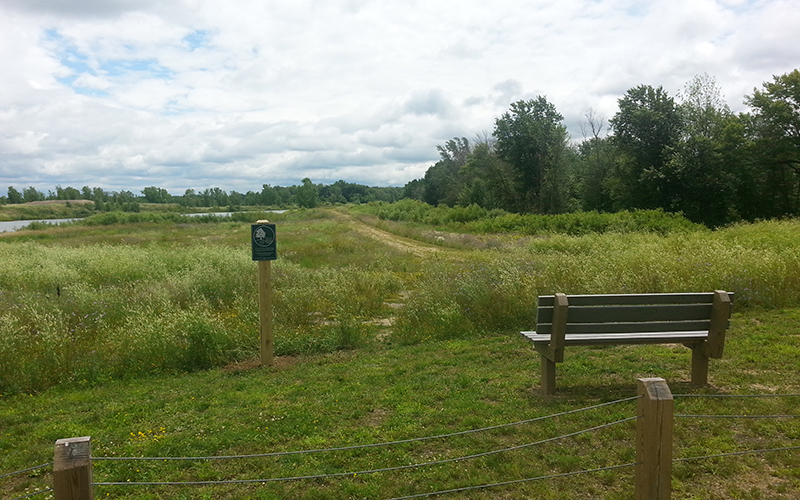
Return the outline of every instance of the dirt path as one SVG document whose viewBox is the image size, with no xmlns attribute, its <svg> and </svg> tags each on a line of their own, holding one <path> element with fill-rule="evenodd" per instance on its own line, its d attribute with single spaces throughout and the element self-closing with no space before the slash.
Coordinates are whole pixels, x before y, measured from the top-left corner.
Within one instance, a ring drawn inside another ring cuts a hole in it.
<svg viewBox="0 0 800 500">
<path fill-rule="evenodd" d="M 337 210 L 331 210 L 328 212 L 344 223 L 349 225 L 352 229 L 370 238 L 381 242 L 395 249 L 412 254 L 419 257 L 423 257 L 441 253 L 445 251 L 444 249 L 419 242 L 415 240 L 399 236 L 389 232 L 374 227 L 367 224 L 348 214 L 343 213 Z"/>
</svg>

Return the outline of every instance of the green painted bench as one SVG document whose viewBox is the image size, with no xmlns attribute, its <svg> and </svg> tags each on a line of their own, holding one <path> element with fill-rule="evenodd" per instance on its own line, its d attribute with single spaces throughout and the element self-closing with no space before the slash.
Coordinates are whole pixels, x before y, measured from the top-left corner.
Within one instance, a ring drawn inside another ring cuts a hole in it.
<svg viewBox="0 0 800 500">
<path fill-rule="evenodd" d="M 733 293 L 722 291 L 706 293 L 628 294 L 606 295 L 570 295 L 560 294 L 539 296 L 538 301 L 536 331 L 522 331 L 521 335 L 531 341 L 541 356 L 541 382 L 543 394 L 554 394 L 556 386 L 556 363 L 563 363 L 565 346 L 619 345 L 624 344 L 683 344 L 692 349 L 691 382 L 700 386 L 707 384 L 709 358 L 721 358 L 732 309 Z"/>
</svg>

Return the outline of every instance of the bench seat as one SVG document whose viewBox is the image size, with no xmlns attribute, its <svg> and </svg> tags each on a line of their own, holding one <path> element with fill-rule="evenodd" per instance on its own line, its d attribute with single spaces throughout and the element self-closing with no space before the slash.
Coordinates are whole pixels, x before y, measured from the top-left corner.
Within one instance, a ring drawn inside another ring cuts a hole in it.
<svg viewBox="0 0 800 500">
<path fill-rule="evenodd" d="M 564 350 L 566 346 L 628 345 L 641 344 L 682 344 L 692 349 L 692 384 L 706 385 L 709 358 L 722 358 L 725 336 L 731 313 L 732 293 L 718 290 L 706 293 L 616 294 L 594 295 L 571 295 L 559 294 L 539 296 L 537 304 L 537 322 L 535 331 L 521 331 L 521 335 L 532 343 L 541 356 L 542 366 L 542 389 L 545 394 L 554 394 L 556 365 L 564 361 Z"/>
<path fill-rule="evenodd" d="M 701 331 L 657 332 L 621 333 L 587 334 L 565 334 L 564 345 L 588 346 L 592 345 L 643 344 L 698 344 L 708 339 L 708 331 Z M 551 334 L 539 334 L 535 332 L 523 331 L 522 335 L 535 344 L 539 343 L 550 344 Z"/>
</svg>

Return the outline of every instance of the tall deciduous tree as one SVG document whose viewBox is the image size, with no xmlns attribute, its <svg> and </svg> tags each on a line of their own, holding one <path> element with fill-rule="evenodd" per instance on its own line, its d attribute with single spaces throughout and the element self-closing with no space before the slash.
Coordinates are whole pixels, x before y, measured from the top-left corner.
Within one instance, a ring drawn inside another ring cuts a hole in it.
<svg viewBox="0 0 800 500">
<path fill-rule="evenodd" d="M 436 145 L 441 159 L 427 170 L 424 179 L 424 187 L 423 200 L 432 205 L 446 204 L 452 207 L 457 203 L 462 186 L 462 181 L 459 174 L 460 170 L 465 164 L 471 151 L 469 139 L 457 137 L 446 142 L 444 146 Z"/>
<path fill-rule="evenodd" d="M 465 165 L 462 170 L 462 175 L 464 182 L 459 198 L 459 205 L 464 206 L 475 204 L 488 209 L 500 208 L 508 211 L 517 212 L 524 208 L 517 204 L 521 198 L 516 195 L 516 189 L 515 174 L 510 165 L 495 154 L 492 142 L 488 140 L 479 140 L 476 144 Z"/>
<path fill-rule="evenodd" d="M 614 145 L 607 136 L 606 131 L 607 121 L 591 109 L 584 114 L 585 120 L 581 125 L 581 129 L 584 139 L 578 147 L 579 162 L 577 172 L 577 187 L 583 210 L 613 211 L 614 207 L 612 193 L 614 184 L 613 179 L 615 160 L 615 152 Z"/>
<path fill-rule="evenodd" d="M 566 207 L 566 194 L 570 189 L 566 184 L 567 178 L 564 174 L 568 135 L 565 127 L 562 123 L 563 117 L 544 96 L 539 96 L 535 99 L 512 103 L 509 111 L 496 120 L 493 134 L 496 140 L 495 149 L 498 157 L 510 164 L 515 174 L 516 194 L 519 200 L 518 205 L 525 211 L 533 211 L 539 213 L 556 213 L 564 211 Z"/>
<path fill-rule="evenodd" d="M 737 218 L 737 187 L 738 175 L 742 172 L 744 140 L 741 127 L 737 127 L 738 119 L 731 112 L 713 78 L 705 74 L 697 76 L 687 84 L 680 96 L 679 110 L 682 118 L 682 134 L 674 147 L 674 151 L 665 169 L 665 181 L 670 187 L 666 190 L 673 195 L 665 208 L 671 211 L 681 211 L 691 220 L 713 227 L 720 226 Z"/>
<path fill-rule="evenodd" d="M 18 204 L 23 202 L 22 194 L 12 186 L 8 186 L 8 204 Z"/>
<path fill-rule="evenodd" d="M 44 194 L 33 187 L 33 186 L 23 189 L 23 201 L 27 203 L 30 202 L 40 201 L 44 201 L 46 198 Z"/>
<path fill-rule="evenodd" d="M 661 87 L 656 88 L 646 85 L 641 85 L 631 89 L 618 101 L 619 110 L 610 121 L 614 134 L 614 141 L 620 152 L 624 156 L 619 175 L 622 187 L 617 196 L 622 196 L 620 208 L 666 208 L 673 193 L 668 192 L 668 184 L 665 180 L 665 168 L 671 151 L 680 137 L 681 129 L 681 117 L 673 98 Z"/>
<path fill-rule="evenodd" d="M 302 181 L 302 185 L 297 188 L 295 199 L 298 206 L 305 208 L 313 208 L 317 206 L 319 201 L 318 189 L 309 178 L 304 178 Z"/>
<path fill-rule="evenodd" d="M 146 202 L 153 203 L 169 203 L 172 198 L 170 194 L 166 189 L 153 186 L 143 188 L 142 193 L 144 198 Z"/>
<path fill-rule="evenodd" d="M 771 217 L 785 214 L 800 215 L 800 70 L 796 69 L 789 73 L 774 77 L 772 82 L 765 82 L 761 90 L 755 88 L 752 96 L 747 96 L 745 102 L 754 110 L 750 127 L 755 140 L 754 149 L 754 160 L 762 166 L 764 212 L 761 216 Z"/>
</svg>

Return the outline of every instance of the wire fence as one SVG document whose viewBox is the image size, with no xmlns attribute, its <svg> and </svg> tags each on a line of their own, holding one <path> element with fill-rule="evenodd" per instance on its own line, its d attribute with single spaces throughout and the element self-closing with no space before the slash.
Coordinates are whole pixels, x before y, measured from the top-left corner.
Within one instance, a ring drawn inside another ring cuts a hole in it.
<svg viewBox="0 0 800 500">
<path fill-rule="evenodd" d="M 100 486 L 145 485 L 173 485 L 224 484 L 273 482 L 280 481 L 292 481 L 308 479 L 324 479 L 371 474 L 381 472 L 390 472 L 445 464 L 480 458 L 536 446 L 595 431 L 614 425 L 634 420 L 638 417 L 628 418 L 559 436 L 525 444 L 475 454 L 428 462 L 392 467 L 318 475 L 261 479 L 216 481 L 186 482 L 111 482 L 93 483 Z"/>
<path fill-rule="evenodd" d="M 625 402 L 636 400 L 640 396 L 635 396 L 586 407 L 509 423 L 467 430 L 451 433 L 378 443 L 340 447 L 282 452 L 275 452 L 259 454 L 220 456 L 190 457 L 93 457 L 93 461 L 102 461 L 106 460 L 117 461 L 153 460 L 157 461 L 174 460 L 215 460 L 230 459 L 259 458 L 330 452 L 346 451 L 389 446 L 419 442 L 438 439 L 442 439 L 512 427 L 579 413 Z"/>
<path fill-rule="evenodd" d="M 265 478 L 192 481 L 124 481 L 92 482 L 93 486 L 111 487 L 134 486 L 192 486 L 251 484 L 264 484 L 288 481 L 316 480 L 363 476 L 376 473 L 391 472 L 443 465 L 485 457 L 538 446 L 597 431 L 636 420 L 639 416 L 632 416 L 549 438 L 472 454 L 417 463 L 344 472 Z M 443 434 L 376 443 L 338 447 L 240 455 L 169 457 L 92 457 L 91 462 L 114 461 L 161 461 L 182 460 L 191 461 L 214 460 L 231 460 L 300 455 L 368 449 L 443 439 L 508 428 L 580 413 L 636 400 L 642 396 L 635 396 L 568 411 L 497 425 Z M 400 500 L 429 497 L 512 485 L 634 467 L 641 464 L 635 462 L 596 468 L 464 487 L 390 498 L 390 500 Z M 673 463 L 691 462 L 701 460 L 800 450 L 800 446 L 784 446 L 754 450 L 743 450 L 725 453 L 672 459 Z M 689 419 L 793 419 L 800 418 L 798 414 L 674 414 L 674 418 Z M 717 394 L 675 394 L 674 399 L 691 398 L 729 398 L 736 399 L 759 398 L 799 398 L 800 394 L 723 395 Z M 50 467 L 54 463 L 47 463 L 0 475 L 2 479 Z M 13 498 L 12 500 L 21 500 L 54 491 L 51 487 Z"/>
<path fill-rule="evenodd" d="M 55 492 L 53 488 L 48 488 L 41 490 L 21 496 L 15 497 L 11 500 L 21 500 L 27 498 L 32 498 L 32 497 L 51 492 Z"/>
</svg>

